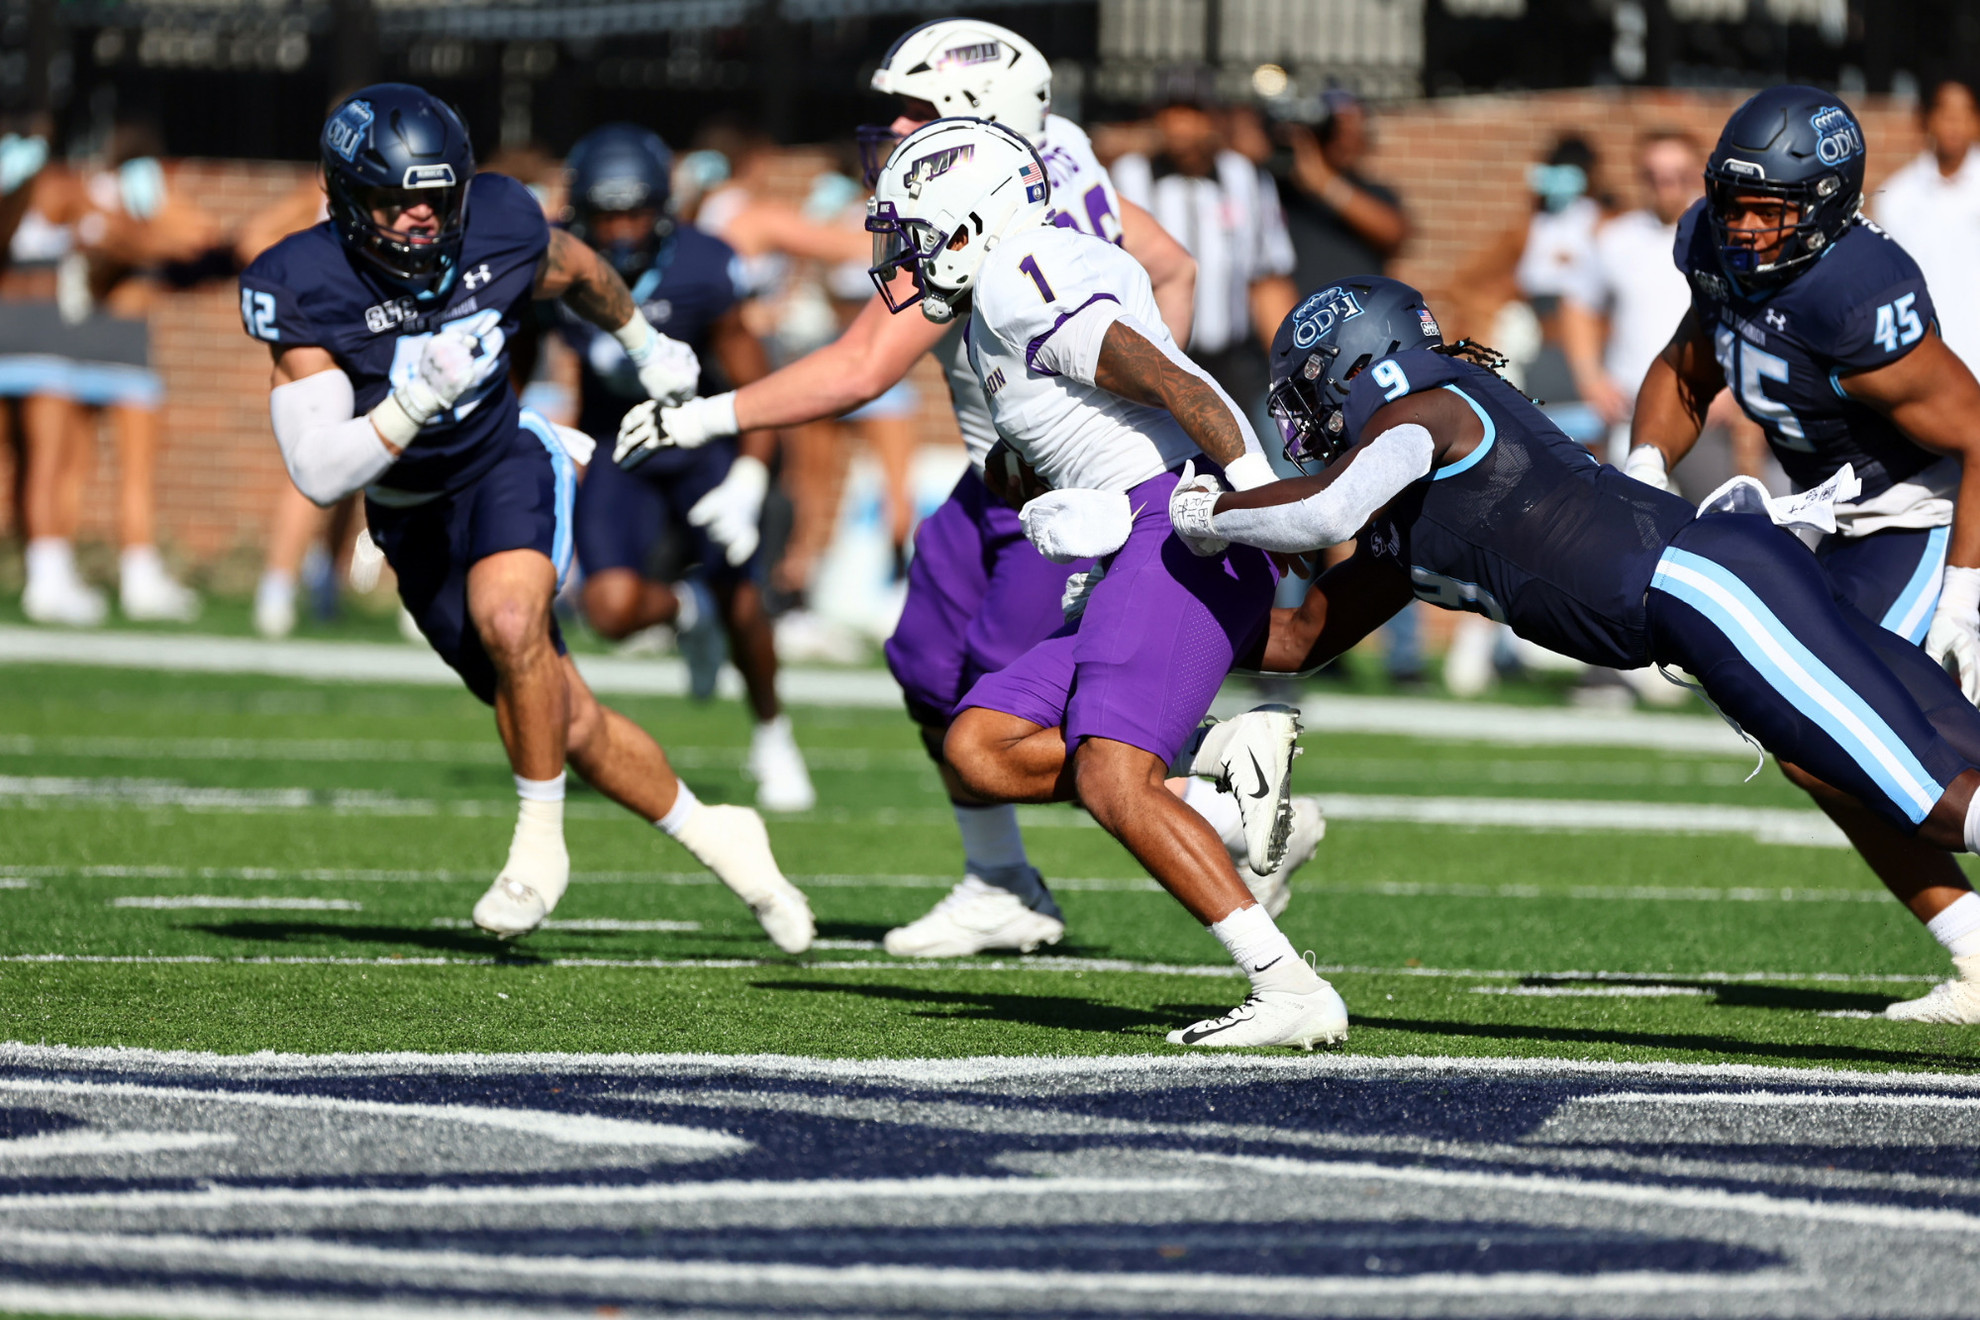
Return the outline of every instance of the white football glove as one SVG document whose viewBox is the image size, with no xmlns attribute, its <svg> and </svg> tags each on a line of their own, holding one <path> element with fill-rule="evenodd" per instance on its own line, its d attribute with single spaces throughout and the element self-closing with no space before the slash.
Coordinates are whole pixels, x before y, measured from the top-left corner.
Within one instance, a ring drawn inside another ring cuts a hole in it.
<svg viewBox="0 0 1980 1320">
<path fill-rule="evenodd" d="M 1200 557 L 1220 555 L 1228 549 L 1229 541 L 1214 534 L 1212 523 L 1215 504 L 1223 489 L 1217 478 L 1211 473 L 1196 474 L 1192 460 L 1186 463 L 1179 481 L 1170 498 L 1169 515 L 1176 534 L 1193 553 Z"/>
<path fill-rule="evenodd" d="M 1050 491 L 1027 502 L 1020 511 L 1020 522 L 1031 544 L 1048 560 L 1059 565 L 1109 555 L 1120 549 L 1133 531 L 1134 515 L 1126 492 L 1085 489 Z"/>
<path fill-rule="evenodd" d="M 498 369 L 505 342 L 498 311 L 487 311 L 451 324 L 425 340 L 412 377 L 392 392 L 370 415 L 381 435 L 401 448 L 410 443 L 419 430 L 489 378 Z"/>
<path fill-rule="evenodd" d="M 699 363 L 694 351 L 686 344 L 659 333 L 636 311 L 631 321 L 614 333 L 635 369 L 641 386 L 649 398 L 665 404 L 675 404 L 692 397 L 698 387 Z"/>
<path fill-rule="evenodd" d="M 736 457 L 723 481 L 692 505 L 687 518 L 692 525 L 705 528 L 712 539 L 723 547 L 730 566 L 741 566 L 754 554 L 759 543 L 759 523 L 769 484 L 769 472 L 762 460 L 746 455 Z"/>
<path fill-rule="evenodd" d="M 1671 494 L 1679 494 L 1676 486 L 1669 477 L 1667 461 L 1663 452 L 1654 445 L 1644 444 L 1634 446 L 1629 450 L 1622 467 L 1623 474 Z"/>
<path fill-rule="evenodd" d="M 635 467 L 661 447 L 695 449 L 715 439 L 737 434 L 734 391 L 719 395 L 690 399 L 677 406 L 667 406 L 654 400 L 637 404 L 622 418 L 613 460 L 623 468 Z"/>
<path fill-rule="evenodd" d="M 1068 577 L 1062 597 L 1062 616 L 1066 622 L 1075 621 L 1083 615 L 1093 591 L 1106 574 L 1106 568 L 1097 565 L 1093 568 L 1074 573 Z"/>
<path fill-rule="evenodd" d="M 1947 566 L 1944 571 L 1937 606 L 1924 644 L 1926 652 L 1933 659 L 1956 673 L 1963 693 L 1969 702 L 1980 704 L 1980 569 Z"/>
</svg>

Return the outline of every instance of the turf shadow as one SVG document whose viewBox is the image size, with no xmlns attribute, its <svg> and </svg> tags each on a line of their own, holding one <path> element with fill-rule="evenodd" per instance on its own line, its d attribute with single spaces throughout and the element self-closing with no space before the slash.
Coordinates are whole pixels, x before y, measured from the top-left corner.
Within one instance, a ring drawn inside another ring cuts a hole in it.
<svg viewBox="0 0 1980 1320">
<path fill-rule="evenodd" d="M 1458 1036 L 1499 1040 L 1531 1040 L 1564 1043 L 1620 1045 L 1657 1050 L 1685 1050 L 1719 1057 L 1757 1056 L 1808 1061 L 1887 1064 L 1914 1067 L 1925 1065 L 1965 1071 L 1980 1069 L 1980 1057 L 1808 1043 L 1767 1042 L 1710 1035 L 1677 1034 L 1391 1018 L 1356 1015 L 1353 1024 L 1364 1029 L 1381 1028 L 1425 1034 Z"/>
<path fill-rule="evenodd" d="M 910 987 L 896 985 L 798 981 L 757 981 L 751 987 L 764 990 L 849 995 L 930 1007 L 912 1014 L 917 1017 L 995 1021 L 1098 1034 L 1111 1034 L 1155 1028 L 1165 1031 L 1183 1021 L 1228 1013 L 1228 1006 L 1170 1006 L 1153 1010 L 1135 1009 L 1072 996 L 1030 995 Z"/>
<path fill-rule="evenodd" d="M 492 956 L 503 962 L 538 963 L 546 960 L 481 933 L 443 928 L 372 925 L 348 925 L 326 922 L 235 921 L 215 924 L 197 924 L 186 927 L 222 938 L 257 943 L 338 941 L 356 944 L 396 946 L 410 945 L 437 952 Z"/>
<path fill-rule="evenodd" d="M 832 939 L 881 941 L 892 926 L 846 922 L 818 922 L 817 927 L 817 937 Z"/>
<path fill-rule="evenodd" d="M 1806 1012 L 1869 1011 L 1879 1013 L 1897 997 L 1889 994 L 1873 994 L 1749 983 L 1732 983 L 1672 978 L 1631 979 L 1630 986 L 1660 987 L 1703 991 L 1714 995 L 1717 1006 L 1778 1009 Z M 1593 978 L 1584 981 L 1561 977 L 1525 977 L 1520 984 L 1534 986 L 1596 986 L 1616 983 Z"/>
</svg>

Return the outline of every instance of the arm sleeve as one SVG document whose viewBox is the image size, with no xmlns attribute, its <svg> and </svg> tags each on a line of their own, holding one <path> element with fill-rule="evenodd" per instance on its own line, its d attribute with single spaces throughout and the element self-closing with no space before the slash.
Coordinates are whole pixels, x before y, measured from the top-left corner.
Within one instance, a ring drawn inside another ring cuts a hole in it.
<svg viewBox="0 0 1980 1320">
<path fill-rule="evenodd" d="M 1342 543 L 1352 539 L 1375 513 L 1409 485 L 1429 474 L 1434 457 L 1434 443 L 1428 429 L 1414 423 L 1390 428 L 1361 449 L 1329 486 L 1296 503 L 1232 510 L 1215 514 L 1211 526 L 1218 537 L 1280 553 L 1301 553 Z"/>
<path fill-rule="evenodd" d="M 313 502 L 326 507 L 375 481 L 394 463 L 394 456 L 381 441 L 368 417 L 354 417 L 354 391 L 344 371 L 332 368 L 274 388 L 270 395 L 271 420 L 286 466 L 297 488 Z"/>
</svg>

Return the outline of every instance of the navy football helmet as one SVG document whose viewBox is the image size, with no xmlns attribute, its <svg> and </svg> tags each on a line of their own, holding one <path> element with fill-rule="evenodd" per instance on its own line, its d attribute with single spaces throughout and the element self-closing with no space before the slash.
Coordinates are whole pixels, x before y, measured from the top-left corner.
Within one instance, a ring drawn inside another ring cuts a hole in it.
<svg viewBox="0 0 1980 1320">
<path fill-rule="evenodd" d="M 659 135 L 630 124 L 610 124 L 593 130 L 575 145 L 566 162 L 570 200 L 566 216 L 571 233 L 599 251 L 629 284 L 650 267 L 674 225 L 668 209 L 674 156 Z M 652 210 L 655 218 L 651 231 L 636 239 L 602 243 L 595 234 L 595 219 L 603 213 Z"/>
<path fill-rule="evenodd" d="M 1729 119 L 1706 167 L 1707 210 L 1726 271 L 1742 284 L 1761 286 L 1786 281 L 1824 253 L 1854 223 L 1862 198 L 1866 165 L 1863 131 L 1855 115 L 1834 95 L 1812 87 L 1791 85 L 1768 89 L 1747 100 Z M 1756 196 L 1780 201 L 1783 208 L 1780 223 L 1771 229 L 1732 231 L 1728 225 L 1734 198 Z M 1758 257 L 1778 242 L 1778 250 L 1764 263 Z"/>
<path fill-rule="evenodd" d="M 452 283 L 463 239 L 468 189 L 477 168 L 467 128 L 455 111 L 430 93 L 412 85 L 387 83 L 365 87 L 344 100 L 331 113 L 322 132 L 320 146 L 331 220 L 347 249 L 392 280 L 423 293 L 437 293 Z M 432 208 L 433 225 L 405 233 L 392 226 L 402 213 L 421 205 Z"/>
<path fill-rule="evenodd" d="M 1324 467 L 1352 446 L 1346 433 L 1344 411 L 1351 379 L 1377 359 L 1407 349 L 1444 344 L 1441 331 L 1422 294 L 1407 284 L 1380 275 L 1355 276 L 1307 296 L 1289 313 L 1275 335 L 1270 354 L 1272 382 L 1267 408 L 1281 431 L 1285 456 L 1305 471 L 1310 461 Z"/>
</svg>

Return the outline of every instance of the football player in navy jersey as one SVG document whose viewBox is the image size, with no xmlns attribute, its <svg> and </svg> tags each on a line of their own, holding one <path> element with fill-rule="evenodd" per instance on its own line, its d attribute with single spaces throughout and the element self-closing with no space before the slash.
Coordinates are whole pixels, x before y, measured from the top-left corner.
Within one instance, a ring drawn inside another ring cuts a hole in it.
<svg viewBox="0 0 1980 1320">
<path fill-rule="evenodd" d="M 1861 494 L 1835 506 L 1837 530 L 1816 544 L 1817 555 L 1841 594 L 1869 618 L 1957 670 L 1967 700 L 1980 700 L 1980 385 L 1938 334 L 1930 292 L 1915 261 L 1859 212 L 1866 164 L 1861 127 L 1846 106 L 1817 88 L 1787 86 L 1757 94 L 1731 116 L 1707 166 L 1707 194 L 1680 222 L 1674 258 L 1691 283 L 1693 305 L 1641 387 L 1625 471 L 1658 485 L 1695 442 L 1711 399 L 1725 386 L 1766 434 L 1772 451 L 1799 489 L 1820 485 L 1848 463 L 1862 483 Z M 1783 766 L 1846 833 L 1875 872 L 1948 949 L 1960 974 L 1951 988 L 1891 1009 L 1890 1017 L 1980 1023 L 1980 903 L 1953 857 L 1894 829 L 1861 803 L 1841 796 Z"/>
<path fill-rule="evenodd" d="M 632 473 L 606 461 L 591 466 L 577 495 L 576 543 L 585 613 L 598 632 L 614 640 L 662 622 L 675 625 L 693 662 L 692 634 L 725 627 L 757 721 L 747 765 L 758 782 L 758 805 L 772 811 L 805 811 L 816 803 L 813 787 L 777 697 L 774 639 L 754 572 L 775 433 L 759 429 L 696 448 L 660 451 Z M 626 282 L 641 314 L 741 386 L 769 374 L 762 345 L 741 322 L 740 260 L 726 243 L 668 215 L 672 154 L 656 134 L 618 123 L 593 130 L 574 147 L 568 160 L 571 232 L 590 243 Z M 649 397 L 619 342 L 564 300 L 554 304 L 561 330 L 580 362 L 580 429 L 610 449 L 627 408 Z M 690 556 L 713 591 L 696 583 L 666 584 L 646 576 L 657 544 L 669 526 L 684 534 Z"/>
<path fill-rule="evenodd" d="M 1845 791 L 1894 835 L 1942 850 L 1980 851 L 1980 714 L 1937 662 L 1851 604 L 1800 540 L 1766 516 L 1742 512 L 1696 513 L 1688 502 L 1601 465 L 1492 369 L 1485 350 L 1446 346 L 1422 295 L 1396 281 L 1368 275 L 1318 292 L 1298 305 L 1274 338 L 1272 407 L 1294 460 L 1323 466 L 1317 474 L 1229 494 L 1204 477 L 1178 487 L 1171 500 L 1171 523 L 1197 554 L 1219 553 L 1229 541 L 1294 555 L 1353 540 L 1356 553 L 1318 578 L 1301 608 L 1276 615 L 1261 667 L 1291 673 L 1334 659 L 1415 598 L 1508 622 L 1517 635 L 1591 664 L 1629 669 L 1651 663 L 1687 670 L 1721 711 L 1799 775 Z"/>
<path fill-rule="evenodd" d="M 558 903 L 570 876 L 562 825 L 566 760 L 602 792 L 674 836 L 750 905 L 780 948 L 808 948 L 814 927 L 804 897 L 779 873 L 761 820 L 748 808 L 699 804 L 643 729 L 596 701 L 567 656 L 549 606 L 569 560 L 575 465 L 557 428 L 521 410 L 509 380 L 506 341 L 531 297 L 557 297 L 620 340 L 650 397 L 678 399 L 692 394 L 698 370 L 692 351 L 653 330 L 612 268 L 573 235 L 550 229 L 530 192 L 508 177 L 477 173 L 466 127 L 450 108 L 418 87 L 384 83 L 358 91 L 333 110 L 320 139 L 330 218 L 271 247 L 241 275 L 241 309 L 247 333 L 268 344 L 274 363 L 270 405 L 274 430 L 290 474 L 305 496 L 326 505 L 362 488 L 370 530 L 397 574 L 401 599 L 437 652 L 494 711 L 522 803 L 508 861 L 472 913 L 478 926 L 505 938 L 535 929 Z"/>
</svg>

